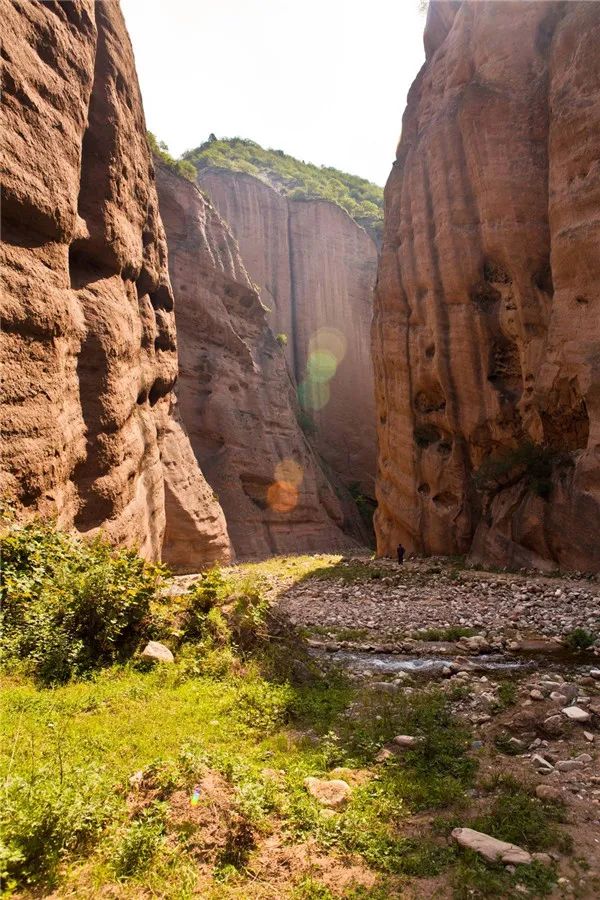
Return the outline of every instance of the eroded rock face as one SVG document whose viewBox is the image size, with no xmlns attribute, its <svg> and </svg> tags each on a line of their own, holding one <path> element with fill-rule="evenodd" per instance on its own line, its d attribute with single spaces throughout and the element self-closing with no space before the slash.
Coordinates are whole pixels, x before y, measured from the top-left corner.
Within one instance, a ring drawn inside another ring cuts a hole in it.
<svg viewBox="0 0 600 900">
<path fill-rule="evenodd" d="M 470 552 L 473 559 L 502 564 L 599 570 L 600 556 L 600 210 L 600 6 L 594 3 L 438 2 L 430 3 L 425 39 L 427 59 L 410 91 L 396 162 L 386 188 L 386 226 L 379 270 L 373 338 L 380 452 L 376 525 L 379 554 L 392 554 L 399 541 L 417 552 L 453 554 Z"/>
<path fill-rule="evenodd" d="M 371 237 L 343 209 L 323 200 L 289 199 L 251 175 L 223 170 L 201 170 L 200 183 L 232 230 L 251 279 L 260 287 L 263 302 L 271 309 L 268 320 L 273 332 L 287 335 L 286 355 L 296 381 L 309 424 L 315 428 L 315 441 L 320 453 L 347 486 L 357 481 L 366 495 L 373 497 L 376 445 L 372 368 L 369 337 L 372 314 L 372 295 L 377 263 L 377 250 Z M 331 379 L 328 368 L 334 354 L 340 361 Z M 324 328 L 341 332 L 341 341 L 326 332 L 317 333 Z M 318 353 L 309 361 L 311 351 Z"/>
<path fill-rule="evenodd" d="M 231 555 L 224 517 L 198 468 L 186 436 L 173 410 L 177 363 L 173 301 L 143 114 L 131 46 L 117 2 L 39 3 L 0 1 L 3 29 L 3 77 L 2 330 L 1 341 L 4 382 L 2 422 L 2 491 L 21 514 L 55 515 L 60 525 L 88 534 L 102 527 L 117 543 L 138 545 L 145 556 L 160 558 L 166 527 L 169 536 L 164 559 L 191 570 Z"/>
<path fill-rule="evenodd" d="M 271 554 L 336 549 L 354 545 L 341 528 L 359 528 L 353 504 L 339 500 L 300 427 L 294 389 L 283 351 L 268 326 L 266 312 L 244 267 L 231 232 L 198 188 L 163 165 L 157 165 L 157 182 L 161 212 L 169 247 L 169 265 L 175 297 L 180 369 L 177 390 L 182 418 L 188 431 L 196 457 L 224 510 L 235 551 L 242 557 L 263 557 Z"/>
</svg>

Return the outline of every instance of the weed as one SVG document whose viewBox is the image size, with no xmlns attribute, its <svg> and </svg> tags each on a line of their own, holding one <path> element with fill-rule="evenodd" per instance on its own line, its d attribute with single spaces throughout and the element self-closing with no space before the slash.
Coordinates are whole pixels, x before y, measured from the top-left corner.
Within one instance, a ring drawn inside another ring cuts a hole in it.
<svg viewBox="0 0 600 900">
<path fill-rule="evenodd" d="M 535 861 L 530 865 L 516 866 L 514 873 L 509 873 L 500 865 L 487 864 L 473 852 L 464 851 L 452 877 L 453 895 L 456 900 L 473 900 L 479 898 L 507 898 L 507 900 L 517 900 L 522 897 L 525 889 L 530 897 L 548 897 L 557 879 L 553 870 Z"/>
<path fill-rule="evenodd" d="M 580 627 L 574 629 L 566 635 L 564 641 L 566 646 L 572 650 L 582 650 L 587 649 L 594 645 L 598 637 L 598 635 Z"/>
<path fill-rule="evenodd" d="M 471 636 L 477 633 L 475 629 L 469 627 L 457 626 L 450 626 L 442 628 L 429 628 L 420 630 L 412 633 L 411 638 L 424 641 L 445 641 L 452 642 L 460 640 L 461 638 Z"/>
<path fill-rule="evenodd" d="M 503 710 L 516 704 L 518 693 L 517 685 L 514 682 L 506 680 L 499 683 L 497 693 L 498 697 L 497 701 L 494 705 L 497 710 Z"/>
<path fill-rule="evenodd" d="M 115 852 L 113 865 L 117 878 L 127 878 L 139 873 L 145 869 L 164 840 L 166 805 L 162 803 L 154 803 L 151 807 L 143 811 L 139 818 L 132 822 L 125 831 Z"/>
<path fill-rule="evenodd" d="M 502 840 L 522 846 L 532 851 L 542 851 L 560 843 L 561 835 L 554 822 L 558 811 L 530 794 L 520 783 L 512 779 L 505 779 L 488 813 L 476 820 L 472 827 Z"/>
</svg>

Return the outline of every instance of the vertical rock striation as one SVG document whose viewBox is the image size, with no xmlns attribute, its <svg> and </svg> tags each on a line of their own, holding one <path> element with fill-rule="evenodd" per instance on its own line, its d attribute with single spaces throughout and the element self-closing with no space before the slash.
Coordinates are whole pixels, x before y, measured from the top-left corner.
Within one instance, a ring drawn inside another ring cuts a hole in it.
<svg viewBox="0 0 600 900">
<path fill-rule="evenodd" d="M 288 337 L 287 357 L 297 382 L 309 427 L 314 427 L 315 442 L 320 454 L 347 486 L 356 481 L 367 496 L 373 496 L 376 453 L 375 417 L 369 336 L 372 313 L 372 295 L 377 263 L 377 249 L 371 237 L 342 208 L 325 200 L 291 199 L 252 175 L 223 169 L 202 169 L 198 180 L 232 229 L 251 279 L 259 286 L 265 304 L 270 308 L 269 323 L 275 333 L 282 332 Z M 331 352 L 340 356 L 342 344 L 344 353 L 332 378 L 326 370 Z M 307 369 L 312 355 L 316 379 L 307 379 Z M 319 329 L 330 329 L 341 334 L 341 340 Z"/>
<path fill-rule="evenodd" d="M 426 61 L 410 91 L 396 161 L 386 188 L 385 232 L 379 269 L 373 337 L 379 441 L 377 537 L 379 554 L 391 554 L 399 540 L 416 552 L 453 554 L 470 552 L 473 559 L 501 564 L 600 570 L 600 55 L 600 5 L 586 2 L 434 2 L 430 4 L 425 35 Z"/>
<path fill-rule="evenodd" d="M 161 214 L 167 235 L 171 278 L 175 295 L 180 368 L 177 391 L 181 411 L 196 457 L 223 507 L 235 550 L 243 557 L 259 557 L 277 553 L 302 552 L 352 546 L 353 541 L 342 532 L 342 527 L 358 528 L 350 503 L 345 507 L 332 488 L 298 423 L 299 411 L 284 355 L 267 323 L 266 312 L 240 258 L 236 242 L 221 217 L 196 186 L 163 165 L 157 164 L 157 181 Z"/>
<path fill-rule="evenodd" d="M 224 516 L 203 478 L 173 406 L 177 364 L 173 297 L 168 275 L 166 253 L 131 46 L 117 2 L 0 2 L 3 24 L 3 84 L 2 323 L 1 348 L 4 379 L 2 422 L 2 491 L 21 514 L 55 515 L 60 525 L 88 534 L 102 528 L 117 543 L 138 545 L 144 555 L 159 559 L 167 529 L 163 558 L 185 569 L 231 558 Z"/>
</svg>

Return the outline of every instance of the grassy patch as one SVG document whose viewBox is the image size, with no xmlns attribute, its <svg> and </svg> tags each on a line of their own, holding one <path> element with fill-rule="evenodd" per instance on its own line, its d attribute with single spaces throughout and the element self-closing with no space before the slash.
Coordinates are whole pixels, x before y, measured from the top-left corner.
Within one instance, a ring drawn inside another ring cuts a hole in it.
<svg viewBox="0 0 600 900">
<path fill-rule="evenodd" d="M 506 900 L 516 900 L 523 897 L 526 890 L 526 896 L 535 897 L 542 897 L 550 895 L 556 882 L 556 876 L 553 870 L 536 862 L 529 865 L 516 866 L 514 873 L 510 873 L 500 865 L 491 865 L 472 853 L 465 853 L 453 873 L 451 881 L 455 900 L 478 900 L 478 898 L 506 898 Z"/>
<path fill-rule="evenodd" d="M 466 861 L 438 830 L 406 825 L 416 812 L 435 810 L 464 817 L 465 793 L 474 783 L 476 764 L 470 756 L 470 730 L 453 716 L 446 696 L 436 688 L 401 690 L 393 695 L 355 686 L 339 672 L 317 670 L 300 638 L 267 602 L 272 590 L 308 577 L 337 577 L 343 583 L 372 577 L 374 566 L 333 556 L 293 557 L 204 573 L 185 593 L 168 597 L 159 591 L 158 573 L 131 554 L 116 554 L 101 543 L 89 546 L 38 527 L 9 534 L 9 601 L 17 610 L 10 623 L 11 648 L 30 634 L 39 591 L 49 604 L 48 634 L 78 620 L 62 612 L 85 596 L 87 611 L 95 597 L 96 630 L 89 636 L 83 621 L 79 635 L 81 658 L 93 661 L 49 682 L 20 670 L 2 678 L 0 772 L 5 796 L 0 812 L 1 874 L 9 890 L 60 891 L 66 895 L 97 895 L 111 890 L 167 897 L 237 897 L 253 895 L 253 867 L 262 846 L 272 834 L 283 844 L 308 844 L 338 861 L 360 863 L 380 878 L 376 888 L 349 888 L 345 896 L 377 899 L 390 895 L 383 879 L 431 878 L 451 868 L 464 885 L 481 876 L 463 871 Z M 556 811 L 509 783 L 490 784 L 488 806 L 481 816 L 481 827 L 534 849 L 560 843 Z M 339 765 L 351 769 L 352 794 L 346 806 L 327 818 L 303 785 L 307 774 L 327 778 Z M 134 653 L 146 636 L 167 641 L 177 662 L 151 668 Z M 328 891 L 310 871 L 290 872 L 285 888 L 307 897 L 328 897 Z M 418 744 L 376 768 L 373 757 L 398 733 L 415 735 Z M 115 627 L 114 656 L 97 654 L 98 633 Z M 142 612 L 129 632 L 127 615 L 112 614 L 109 600 L 128 612 L 130 599 Z M 362 632 L 346 630 L 345 639 L 355 638 Z"/>
<path fill-rule="evenodd" d="M 518 686 L 514 681 L 504 680 L 499 683 L 497 693 L 497 700 L 494 705 L 496 710 L 502 711 L 516 704 L 518 696 Z"/>
<path fill-rule="evenodd" d="M 531 851 L 543 851 L 558 845 L 564 847 L 566 837 L 555 824 L 563 820 L 564 808 L 556 803 L 546 803 L 537 798 L 527 787 L 509 776 L 499 779 L 497 793 L 488 811 L 472 823 L 472 827 L 505 841 L 519 845 Z"/>
<path fill-rule="evenodd" d="M 434 627 L 423 629 L 410 633 L 413 639 L 424 641 L 444 641 L 453 642 L 465 637 L 473 636 L 477 633 L 476 629 L 470 627 L 460 626 Z"/>
<path fill-rule="evenodd" d="M 339 641 L 345 641 L 352 642 L 361 640 L 368 637 L 369 633 L 368 629 L 362 628 L 344 628 L 336 630 L 336 639 Z"/>
</svg>

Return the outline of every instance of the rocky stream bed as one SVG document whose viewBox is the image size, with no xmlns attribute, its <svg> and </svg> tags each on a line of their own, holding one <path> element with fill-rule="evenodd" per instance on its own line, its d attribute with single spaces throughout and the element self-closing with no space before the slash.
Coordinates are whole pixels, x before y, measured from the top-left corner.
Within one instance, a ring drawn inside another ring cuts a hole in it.
<svg viewBox="0 0 600 900">
<path fill-rule="evenodd" d="M 347 559 L 320 578 L 297 582 L 279 598 L 279 606 L 305 635 L 315 658 L 342 666 L 352 679 L 399 699 L 434 680 L 450 700 L 454 712 L 468 722 L 473 732 L 472 747 L 483 770 L 514 776 L 535 787 L 538 798 L 565 803 L 568 811 L 565 829 L 572 837 L 575 857 L 584 862 L 576 873 L 557 852 L 549 854 L 562 872 L 554 895 L 594 897 L 600 889 L 600 797 L 600 585 L 597 577 L 543 577 L 530 573 L 494 573 L 463 569 L 450 560 L 410 561 L 401 567 L 389 561 Z M 403 749 L 393 743 L 381 750 L 380 762 Z"/>
</svg>

